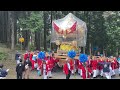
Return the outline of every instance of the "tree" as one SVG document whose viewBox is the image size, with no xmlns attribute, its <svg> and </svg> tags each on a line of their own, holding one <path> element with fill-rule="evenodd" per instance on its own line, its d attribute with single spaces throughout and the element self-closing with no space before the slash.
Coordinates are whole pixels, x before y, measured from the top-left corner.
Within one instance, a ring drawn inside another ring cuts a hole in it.
<svg viewBox="0 0 120 90">
<path fill-rule="evenodd" d="M 109 40 L 108 38 L 108 43 L 107 48 L 108 48 L 110 53 L 109 54 L 109 55 L 113 54 L 111 55 L 117 55 L 118 57 L 119 52 L 118 52 L 120 48 L 119 49 L 120 45 L 120 37 L 119 39 L 120 35 L 120 12 L 118 11 L 108 11 L 104 12 L 104 17 L 106 21 L 105 24 L 107 33 Z"/>
<path fill-rule="evenodd" d="M 15 43 L 14 30 L 14 11 L 9 11 L 8 14 L 10 19 L 10 23 L 11 35 L 11 48 L 13 51 L 15 47 Z"/>
<path fill-rule="evenodd" d="M 29 13 L 25 19 L 25 17 L 19 18 L 19 24 L 23 31 L 25 30 L 29 30 L 30 31 L 30 35 L 32 38 L 32 42 L 35 48 L 36 43 L 35 40 L 35 32 L 37 31 L 41 31 L 43 27 L 44 23 L 43 25 L 43 12 L 41 11 L 33 11 L 29 12 Z"/>
</svg>

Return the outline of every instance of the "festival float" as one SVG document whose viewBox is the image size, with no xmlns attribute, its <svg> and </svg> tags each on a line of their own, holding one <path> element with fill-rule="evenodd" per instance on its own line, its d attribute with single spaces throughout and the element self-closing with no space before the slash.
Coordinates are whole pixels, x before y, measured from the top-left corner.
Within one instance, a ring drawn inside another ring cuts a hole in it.
<svg viewBox="0 0 120 90">
<path fill-rule="evenodd" d="M 52 32 L 51 43 L 55 43 L 58 46 L 57 53 L 55 53 L 55 57 L 59 59 L 59 63 L 61 63 L 58 65 L 62 66 L 64 64 L 65 60 L 67 57 L 67 55 L 68 51 L 72 50 L 76 51 L 76 57 L 74 58 L 78 59 L 79 57 L 78 58 L 79 54 L 79 50 L 78 47 L 85 47 L 86 45 L 87 34 L 87 30 L 86 23 L 78 18 L 74 15 L 71 13 L 69 13 L 69 14 L 65 16 L 65 17 L 61 19 L 55 20 L 52 21 Z"/>
</svg>

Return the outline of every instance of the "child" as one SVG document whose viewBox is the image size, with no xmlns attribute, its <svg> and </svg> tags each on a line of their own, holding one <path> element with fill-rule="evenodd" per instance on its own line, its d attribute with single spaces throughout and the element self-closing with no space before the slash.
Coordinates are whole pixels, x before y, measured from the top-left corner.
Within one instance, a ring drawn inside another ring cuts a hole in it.
<svg viewBox="0 0 120 90">
<path fill-rule="evenodd" d="M 9 69 L 6 70 L 2 68 L 5 66 L 2 64 L 0 66 L 0 79 L 5 79 L 8 74 Z"/>
</svg>

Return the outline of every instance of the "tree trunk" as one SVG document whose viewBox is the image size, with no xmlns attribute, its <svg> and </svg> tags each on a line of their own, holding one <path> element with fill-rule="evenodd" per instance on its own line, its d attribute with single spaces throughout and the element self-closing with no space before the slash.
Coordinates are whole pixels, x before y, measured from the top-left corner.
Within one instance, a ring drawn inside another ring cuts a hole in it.
<svg viewBox="0 0 120 90">
<path fill-rule="evenodd" d="M 14 41 L 15 41 L 14 37 L 15 39 L 14 34 L 14 11 L 10 11 L 8 12 L 10 17 L 8 18 L 10 18 L 10 22 L 11 34 L 11 49 L 14 50 L 14 49 L 15 45 L 14 47 L 15 43 Z"/>
<path fill-rule="evenodd" d="M 14 32 L 15 42 L 15 46 L 17 43 L 17 12 L 15 10 L 14 14 L 15 12 L 14 17 Z"/>
<path fill-rule="evenodd" d="M 47 29 L 46 31 L 47 27 L 47 22 L 46 24 L 47 18 L 47 14 L 45 10 L 43 14 L 44 14 L 44 50 L 46 51 L 47 50 L 46 45 L 46 33 Z"/>
</svg>

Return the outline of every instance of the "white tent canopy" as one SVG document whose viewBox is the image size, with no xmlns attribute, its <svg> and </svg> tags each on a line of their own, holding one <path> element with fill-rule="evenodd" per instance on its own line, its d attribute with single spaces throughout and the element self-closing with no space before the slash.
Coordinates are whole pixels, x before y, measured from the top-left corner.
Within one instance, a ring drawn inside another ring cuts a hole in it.
<svg viewBox="0 0 120 90">
<path fill-rule="evenodd" d="M 69 13 L 69 14 L 64 17 L 64 18 L 56 20 L 53 20 L 53 24 L 54 22 L 59 28 L 59 30 L 61 30 L 65 31 L 71 28 L 74 23 L 76 22 L 76 30 L 72 33 L 67 34 L 65 40 L 64 38 L 64 34 L 61 34 L 57 33 L 53 25 L 52 23 L 52 29 L 53 27 L 52 32 L 51 42 L 56 42 L 56 40 L 60 40 L 61 42 L 68 41 L 68 42 L 73 41 L 77 41 L 77 45 L 82 47 L 86 46 L 87 33 L 87 29 L 86 24 L 85 22 L 81 20 L 71 13 Z"/>
</svg>

